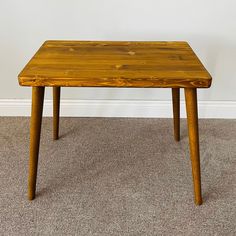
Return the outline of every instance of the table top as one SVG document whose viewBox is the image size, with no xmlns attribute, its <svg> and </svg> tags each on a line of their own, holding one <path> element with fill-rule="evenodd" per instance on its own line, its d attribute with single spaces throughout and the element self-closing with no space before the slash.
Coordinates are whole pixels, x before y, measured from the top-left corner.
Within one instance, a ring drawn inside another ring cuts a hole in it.
<svg viewBox="0 0 236 236">
<path fill-rule="evenodd" d="M 211 77 L 191 48 L 187 42 L 147 42 L 89 41 L 57 41 L 51 40 L 45 42 L 40 48 L 18 76 L 19 84 L 23 86 L 55 86 L 88 87 L 133 87 L 146 88 L 150 87 L 189 88 L 206 88 L 211 86 Z"/>
</svg>

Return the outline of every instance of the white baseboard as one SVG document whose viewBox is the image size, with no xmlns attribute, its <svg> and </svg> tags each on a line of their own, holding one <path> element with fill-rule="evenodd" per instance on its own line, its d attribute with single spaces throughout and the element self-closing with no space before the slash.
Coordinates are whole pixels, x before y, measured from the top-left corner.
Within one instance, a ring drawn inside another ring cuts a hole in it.
<svg viewBox="0 0 236 236">
<path fill-rule="evenodd" d="M 172 105 L 171 101 L 160 101 L 116 100 L 61 100 L 61 116 L 66 117 L 134 117 L 167 118 L 172 118 Z M 198 101 L 199 118 L 213 118 L 236 119 L 236 101 Z M 31 101 L 23 99 L 0 99 L 0 116 L 30 116 L 31 106 Z M 44 116 L 52 116 L 52 101 L 47 99 L 44 103 Z M 181 100 L 181 117 L 186 118 L 185 103 Z"/>
</svg>

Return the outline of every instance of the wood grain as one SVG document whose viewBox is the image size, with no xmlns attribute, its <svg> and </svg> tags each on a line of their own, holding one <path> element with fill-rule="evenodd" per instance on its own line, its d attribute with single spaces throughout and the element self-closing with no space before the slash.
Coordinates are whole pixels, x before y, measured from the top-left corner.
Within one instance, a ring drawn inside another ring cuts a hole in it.
<svg viewBox="0 0 236 236">
<path fill-rule="evenodd" d="M 30 200 L 34 199 L 36 186 L 38 156 L 43 105 L 44 91 L 44 86 L 53 86 L 54 103 L 53 120 L 54 133 L 53 131 L 54 140 L 58 138 L 59 122 L 60 94 L 60 87 L 109 87 L 172 88 L 173 109 L 174 117 L 174 130 L 175 138 L 178 142 L 180 133 L 179 120 L 179 88 L 185 88 L 185 92 L 189 134 L 190 150 L 192 165 L 195 199 L 195 203 L 199 205 L 202 203 L 200 169 L 197 104 L 197 99 L 196 88 L 207 88 L 211 86 L 211 77 L 191 48 L 186 42 L 120 42 L 86 41 L 46 41 L 40 48 L 18 76 L 20 85 L 25 86 L 32 86 L 32 108 L 30 136 L 29 190 L 28 195 Z"/>
<path fill-rule="evenodd" d="M 53 139 L 56 140 L 59 138 L 59 121 L 60 117 L 59 119 L 60 113 L 60 87 L 53 87 Z"/>
<path fill-rule="evenodd" d="M 211 77 L 191 48 L 186 42 L 123 42 L 89 41 L 46 41 L 25 67 L 18 77 L 20 85 L 25 86 L 58 86 L 81 87 L 140 87 L 145 88 L 152 87 L 183 88 L 187 87 L 194 88 L 206 88 L 211 86 Z"/>
<path fill-rule="evenodd" d="M 41 126 L 42 118 L 43 106 L 44 96 L 44 92 L 45 88 L 43 87 L 33 87 L 32 90 L 32 107 L 31 114 L 30 135 L 30 149 L 29 168 L 28 189 L 28 198 L 29 200 L 33 200 L 35 198 L 36 184 L 37 175 L 38 159 L 40 140 Z"/>
<path fill-rule="evenodd" d="M 189 138 L 190 150 L 190 154 L 192 166 L 192 171 L 194 188 L 195 200 L 195 204 L 198 205 L 202 205 L 201 184 L 200 162 L 199 141 L 198 120 L 197 97 L 197 93 L 196 89 L 189 88 L 185 88 L 185 94 L 186 106 L 188 125 Z"/>
<path fill-rule="evenodd" d="M 173 111 L 173 115 L 174 131 L 174 135 L 175 141 L 180 141 L 180 89 L 178 88 L 172 88 L 172 97 Z"/>
</svg>

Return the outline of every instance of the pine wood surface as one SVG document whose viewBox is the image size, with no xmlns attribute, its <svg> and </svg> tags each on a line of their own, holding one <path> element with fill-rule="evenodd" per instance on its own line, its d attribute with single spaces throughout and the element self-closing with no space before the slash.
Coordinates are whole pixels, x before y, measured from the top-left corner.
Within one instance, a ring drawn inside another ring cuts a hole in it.
<svg viewBox="0 0 236 236">
<path fill-rule="evenodd" d="M 176 141 L 180 141 L 180 88 L 184 88 L 185 92 L 190 148 L 194 189 L 195 203 L 198 205 L 202 205 L 200 163 L 198 123 L 197 104 L 197 88 L 208 88 L 211 84 L 211 77 L 189 45 L 185 42 L 124 42 L 80 41 L 46 41 L 40 48 L 22 71 L 18 77 L 20 85 L 25 86 L 32 86 L 32 112 L 31 117 L 30 140 L 29 179 L 28 197 L 31 201 L 35 197 L 40 136 L 44 94 L 44 90 L 46 86 L 53 86 L 53 137 L 55 140 L 59 138 L 60 87 L 107 87 L 172 88 L 172 93 L 174 124 L 174 136 Z"/>
<path fill-rule="evenodd" d="M 211 77 L 191 48 L 187 42 L 124 42 L 106 41 L 46 41 L 40 48 L 18 76 L 20 85 L 25 86 L 60 86 L 83 87 L 156 87 L 179 88 L 206 88 L 211 86 Z"/>
</svg>

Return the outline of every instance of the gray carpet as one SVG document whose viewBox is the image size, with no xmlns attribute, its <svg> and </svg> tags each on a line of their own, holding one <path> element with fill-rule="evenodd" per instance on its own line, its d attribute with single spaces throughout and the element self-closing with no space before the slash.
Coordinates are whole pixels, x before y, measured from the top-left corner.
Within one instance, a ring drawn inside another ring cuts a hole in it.
<svg viewBox="0 0 236 236">
<path fill-rule="evenodd" d="M 37 189 L 37 198 L 30 203 L 27 199 L 27 183 L 29 136 L 29 118 L 0 118 L 0 235 L 169 235 L 236 235 L 236 120 L 199 120 L 200 136 L 203 200 L 204 204 L 197 208 L 193 202 L 191 167 L 189 157 L 187 129 L 185 120 L 181 120 L 181 140 L 178 144 L 173 140 L 171 119 L 132 119 L 98 118 L 62 118 L 60 128 L 61 139 L 57 141 L 52 140 L 52 127 L 50 118 L 44 118 L 43 123 Z"/>
</svg>

